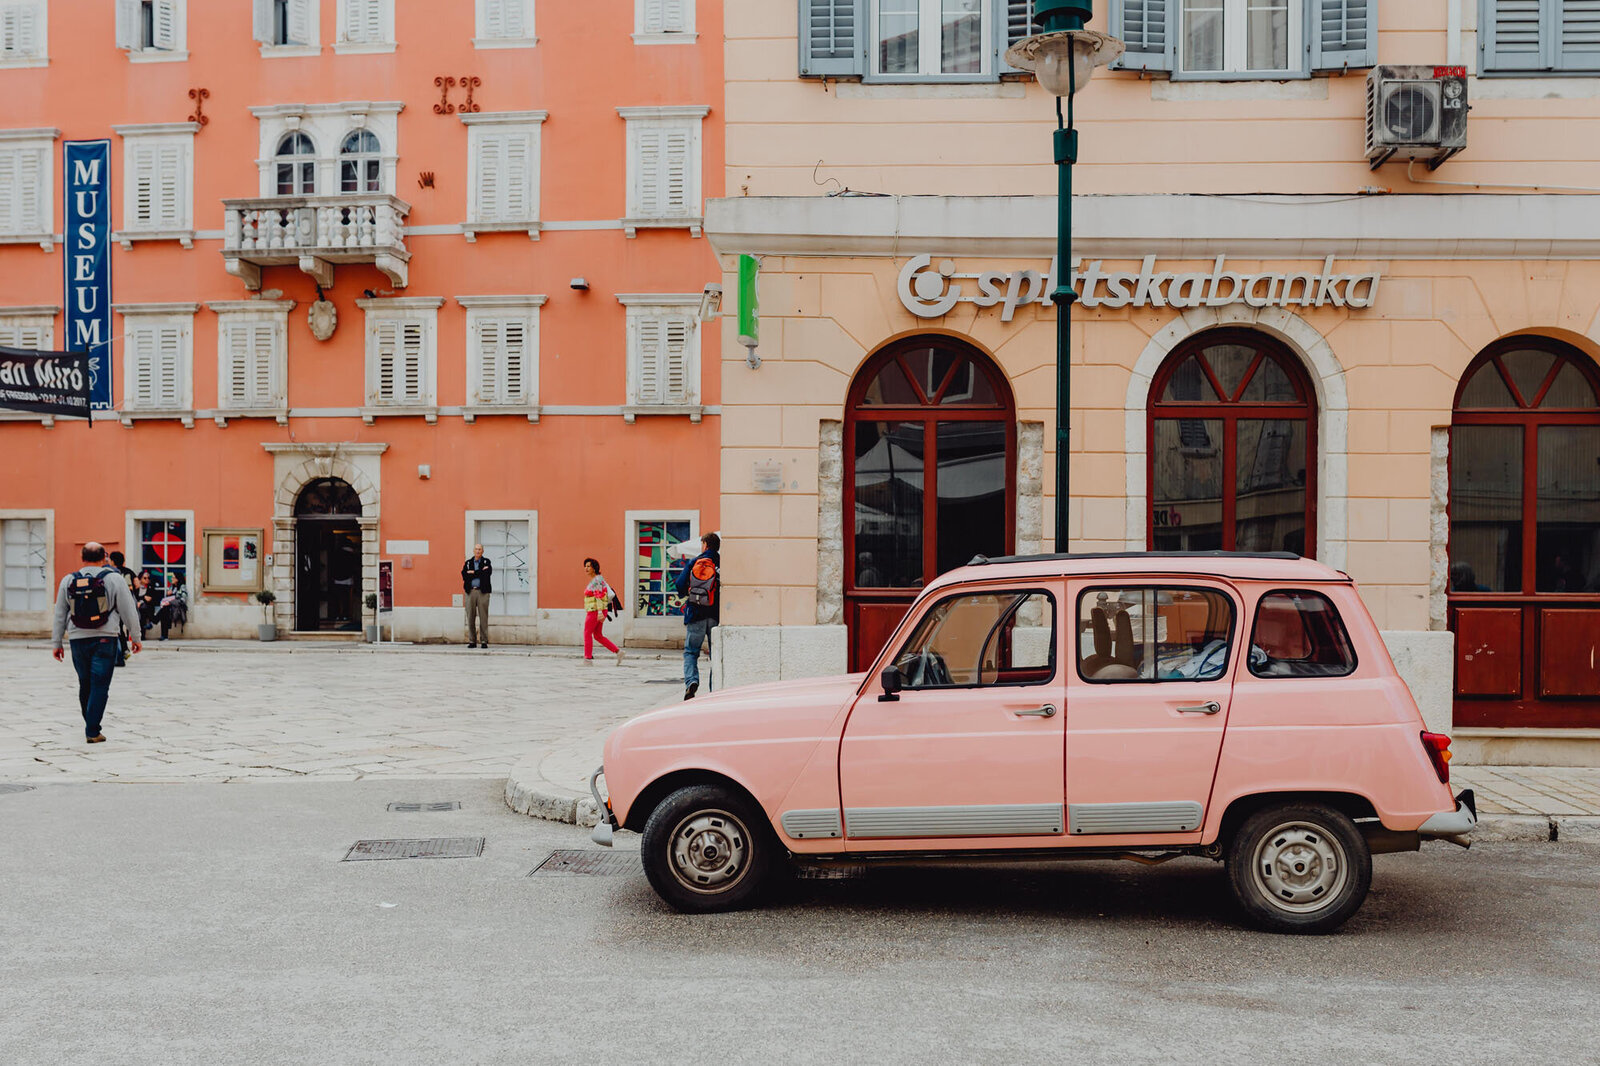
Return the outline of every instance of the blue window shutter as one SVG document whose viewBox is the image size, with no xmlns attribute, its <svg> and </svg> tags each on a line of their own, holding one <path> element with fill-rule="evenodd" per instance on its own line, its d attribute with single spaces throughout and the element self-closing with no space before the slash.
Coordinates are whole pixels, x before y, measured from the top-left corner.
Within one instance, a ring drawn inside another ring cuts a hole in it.
<svg viewBox="0 0 1600 1066">
<path fill-rule="evenodd" d="M 1480 53 L 1480 72 L 1523 72 L 1549 70 L 1553 65 L 1549 15 L 1553 13 L 1555 0 L 1481 0 L 1479 31 Z"/>
<path fill-rule="evenodd" d="M 1124 41 L 1126 50 L 1120 60 L 1113 65 L 1115 69 L 1159 71 L 1173 71 L 1176 46 L 1175 34 L 1177 22 L 1175 10 L 1177 0 L 1110 0 L 1110 33 Z"/>
<path fill-rule="evenodd" d="M 1555 17 L 1555 69 L 1565 72 L 1600 72 L 1600 0 L 1567 0 L 1559 5 Z"/>
<path fill-rule="evenodd" d="M 993 68 L 1000 74 L 1012 74 L 1020 71 L 1004 62 L 1005 52 L 1019 40 L 1038 32 L 1039 28 L 1034 21 L 1034 0 L 993 0 L 994 18 L 993 39 L 995 43 L 996 61 Z"/>
<path fill-rule="evenodd" d="M 799 72 L 802 77 L 860 77 L 866 68 L 866 40 L 868 32 L 867 0 L 799 0 Z"/>
<path fill-rule="evenodd" d="M 1377 63 L 1377 0 L 1308 0 L 1306 15 L 1308 44 L 1312 71 L 1330 71 L 1371 67 Z"/>
</svg>

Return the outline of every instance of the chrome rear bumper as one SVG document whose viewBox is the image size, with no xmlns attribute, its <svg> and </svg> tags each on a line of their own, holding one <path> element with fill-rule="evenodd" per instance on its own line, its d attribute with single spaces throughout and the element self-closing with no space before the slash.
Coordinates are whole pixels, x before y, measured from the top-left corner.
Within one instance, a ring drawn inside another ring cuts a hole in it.
<svg viewBox="0 0 1600 1066">
<path fill-rule="evenodd" d="M 1457 806 L 1454 811 L 1435 814 L 1420 826 L 1418 831 L 1422 839 L 1444 839 L 1459 843 L 1465 843 L 1461 838 L 1471 833 L 1477 824 L 1477 818 L 1474 792 L 1470 789 L 1466 789 L 1456 795 Z"/>
<path fill-rule="evenodd" d="M 591 774 L 589 780 L 589 789 L 596 805 L 599 820 L 591 833 L 591 839 L 594 843 L 607 847 L 612 847 L 616 820 L 606 800 L 601 796 L 598 786 L 598 780 L 605 773 L 603 764 Z"/>
</svg>

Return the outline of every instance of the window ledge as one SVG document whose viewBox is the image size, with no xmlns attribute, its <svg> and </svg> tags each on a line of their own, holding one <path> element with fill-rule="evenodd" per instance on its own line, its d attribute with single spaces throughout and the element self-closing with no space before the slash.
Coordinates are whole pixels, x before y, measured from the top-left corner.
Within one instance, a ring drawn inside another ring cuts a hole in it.
<svg viewBox="0 0 1600 1066">
<path fill-rule="evenodd" d="M 219 408 L 210 413 L 217 427 L 223 428 L 227 426 L 229 419 L 260 418 L 272 418 L 280 425 L 288 425 L 288 408 L 281 406 L 273 407 L 239 408 Z"/>
<path fill-rule="evenodd" d="M 692 238 L 698 238 L 702 236 L 703 217 L 655 218 L 644 218 L 624 218 L 620 221 L 626 237 L 635 238 L 639 229 L 688 229 Z"/>
<path fill-rule="evenodd" d="M 307 45 L 293 44 L 277 45 L 261 44 L 260 49 L 260 55 L 264 58 L 305 57 L 316 56 L 320 54 L 322 49 L 320 45 Z"/>
<path fill-rule="evenodd" d="M 190 53 L 186 50 L 138 49 L 129 49 L 128 54 L 128 60 L 132 63 L 152 63 L 185 62 L 189 59 Z"/>
<path fill-rule="evenodd" d="M 396 52 L 396 42 L 341 41 L 334 44 L 333 49 L 336 54 L 344 55 L 359 54 L 388 54 Z"/>
<path fill-rule="evenodd" d="M 0 234 L 0 245 L 17 244 L 38 244 L 41 249 L 46 252 L 52 252 L 56 239 L 55 234 L 45 233 L 36 234 Z"/>
<path fill-rule="evenodd" d="M 702 421 L 704 407 L 698 404 L 686 405 L 654 404 L 631 404 L 623 406 L 622 411 L 625 423 L 632 424 L 638 416 L 688 416 L 692 424 L 698 424 Z"/>
<path fill-rule="evenodd" d="M 0 58 L 0 69 L 41 68 L 49 66 L 48 57 L 21 56 L 17 57 L 8 57 Z"/>
<path fill-rule="evenodd" d="M 461 227 L 465 239 L 470 243 L 475 242 L 478 233 L 495 232 L 526 232 L 530 240 L 538 240 L 542 227 L 541 222 L 534 219 L 517 221 L 491 221 L 464 222 Z"/>
<path fill-rule="evenodd" d="M 475 49 L 490 50 L 526 48 L 534 47 L 538 41 L 537 37 L 523 37 L 521 38 L 473 38 L 472 43 Z"/>
<path fill-rule="evenodd" d="M 422 417 L 428 425 L 437 424 L 439 409 L 437 405 L 395 405 L 370 405 L 362 407 L 360 411 L 363 422 L 371 426 L 379 417 Z"/>
<path fill-rule="evenodd" d="M 632 39 L 636 45 L 659 45 L 692 44 L 697 40 L 698 34 L 694 32 L 643 32 L 632 34 Z"/>
<path fill-rule="evenodd" d="M 193 429 L 195 421 L 195 413 L 193 409 L 170 408 L 124 408 L 116 413 L 123 427 L 131 427 L 136 420 L 180 420 L 186 429 Z"/>
<path fill-rule="evenodd" d="M 473 424 L 478 417 L 501 416 L 523 416 L 531 423 L 538 423 L 540 416 L 540 407 L 536 404 L 478 404 L 476 405 L 464 405 L 461 410 L 465 424 Z"/>
<path fill-rule="evenodd" d="M 132 251 L 133 242 L 174 240 L 178 241 L 184 249 L 192 249 L 196 231 L 190 229 L 185 230 L 141 230 L 119 231 L 112 234 L 112 239 L 118 241 L 124 251 Z"/>
<path fill-rule="evenodd" d="M 13 411 L 0 411 L 0 422 L 38 422 L 45 428 L 54 428 L 56 416 L 49 414 Z"/>
</svg>

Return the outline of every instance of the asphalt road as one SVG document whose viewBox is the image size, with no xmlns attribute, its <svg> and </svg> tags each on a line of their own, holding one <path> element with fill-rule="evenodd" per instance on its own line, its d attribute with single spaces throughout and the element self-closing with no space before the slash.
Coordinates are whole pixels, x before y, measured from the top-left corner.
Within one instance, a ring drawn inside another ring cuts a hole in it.
<svg viewBox="0 0 1600 1066">
<path fill-rule="evenodd" d="M 1189 859 L 1150 869 L 1123 864 L 878 873 L 858 880 L 796 883 L 764 910 L 684 918 L 660 904 L 635 866 L 620 876 L 526 876 L 554 848 L 589 848 L 586 831 L 509 814 L 494 780 L 434 779 L 155 785 L 60 783 L 0 797 L 0 1064 L 567 1063 L 1012 1063 L 1016 1062 L 1593 1063 L 1600 1043 L 1594 1008 L 1600 985 L 1600 848 L 1581 845 L 1430 845 L 1420 854 L 1377 857 L 1372 897 L 1341 933 L 1326 937 L 1267 936 L 1239 926 L 1217 865 Z M 481 858 L 341 862 L 356 839 L 483 835 Z M 389 801 L 462 800 L 459 812 L 388 813 Z"/>
</svg>

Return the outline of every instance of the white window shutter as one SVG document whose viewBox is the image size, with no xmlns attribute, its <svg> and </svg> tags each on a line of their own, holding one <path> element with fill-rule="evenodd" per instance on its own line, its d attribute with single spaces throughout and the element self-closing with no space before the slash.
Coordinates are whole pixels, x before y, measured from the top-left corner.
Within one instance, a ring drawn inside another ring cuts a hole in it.
<svg viewBox="0 0 1600 1066">
<path fill-rule="evenodd" d="M 155 221 L 164 227 L 181 228 L 187 222 L 187 206 L 183 201 L 186 187 L 185 176 L 185 147 L 177 142 L 160 145 L 155 151 L 156 181 L 157 192 Z"/>
<path fill-rule="evenodd" d="M 1553 48 L 1555 69 L 1562 71 L 1594 73 L 1600 70 L 1600 4 L 1592 0 L 1567 0 L 1553 12 Z"/>
<path fill-rule="evenodd" d="M 642 218 L 659 217 L 662 213 L 663 135 L 660 129 L 644 127 L 638 129 L 635 140 L 635 149 L 637 172 L 635 184 L 635 205 L 631 215 Z"/>
<path fill-rule="evenodd" d="M 223 407 L 235 408 L 247 406 L 248 386 L 249 381 L 250 339 L 248 324 L 240 322 L 228 322 L 224 328 L 224 349 L 226 362 L 221 376 L 219 401 Z"/>
<path fill-rule="evenodd" d="M 397 342 L 399 322 L 394 321 L 381 321 L 376 326 L 376 380 L 374 384 L 374 401 L 378 403 L 392 403 L 396 401 Z"/>
<path fill-rule="evenodd" d="M 529 179 L 529 165 L 532 152 L 532 136 L 525 132 L 508 132 L 502 137 L 505 180 L 501 191 L 500 216 L 503 220 L 526 220 L 531 218 Z"/>
<path fill-rule="evenodd" d="M 130 167 L 133 190 L 134 223 L 140 226 L 153 226 L 157 220 L 157 153 L 153 145 L 145 141 L 135 140 L 126 146 L 131 158 Z"/>
<path fill-rule="evenodd" d="M 507 403 L 519 403 L 525 401 L 526 393 L 524 385 L 528 332 L 526 319 L 512 318 L 502 322 L 501 374 L 499 399 Z"/>
<path fill-rule="evenodd" d="M 41 52 L 38 29 L 39 9 L 31 4 L 12 4 L 0 9 L 0 55 L 15 57 L 27 57 L 38 56 Z"/>
<path fill-rule="evenodd" d="M 663 321 L 660 317 L 652 315 L 641 315 L 636 318 L 637 379 L 636 384 L 636 402 L 640 404 L 662 403 L 661 375 L 664 341 Z"/>
<path fill-rule="evenodd" d="M 17 217 L 19 206 L 19 174 L 23 153 L 18 150 L 0 149 L 0 233 L 19 233 L 24 232 Z"/>
<path fill-rule="evenodd" d="M 484 404 L 496 402 L 499 398 L 499 380 L 501 321 L 494 319 L 480 319 L 477 324 L 478 370 L 476 401 Z"/>
<path fill-rule="evenodd" d="M 495 131 L 484 129 L 477 140 L 477 156 L 476 221 L 490 222 L 502 220 L 500 205 L 504 183 L 503 168 L 502 135 Z"/>
<path fill-rule="evenodd" d="M 291 44 L 309 44 L 312 39 L 312 0 L 288 0 L 288 37 Z"/>
<path fill-rule="evenodd" d="M 159 328 L 156 381 L 156 403 L 164 407 L 177 407 L 181 401 L 181 384 L 180 380 L 182 337 L 181 328 L 173 326 Z"/>
<path fill-rule="evenodd" d="M 274 10 L 273 0 L 253 0 L 252 36 L 256 42 L 267 44 L 275 43 Z"/>
<path fill-rule="evenodd" d="M 276 401 L 275 377 L 278 328 L 271 322 L 259 322 L 254 324 L 251 334 L 251 387 L 252 391 L 251 406 L 260 407 L 273 406 Z"/>
<path fill-rule="evenodd" d="M 154 0 L 153 11 L 153 41 L 155 49 L 174 50 L 178 45 L 178 23 L 177 0 Z"/>
<path fill-rule="evenodd" d="M 637 31 L 643 33 L 659 33 L 665 30 L 665 14 L 666 0 L 642 0 L 641 19 Z"/>
<path fill-rule="evenodd" d="M 115 17 L 115 34 L 117 47 L 125 49 L 138 49 L 142 43 L 138 0 L 116 0 Z"/>
<path fill-rule="evenodd" d="M 423 323 L 407 321 L 401 324 L 401 387 L 404 403 L 420 403 L 423 398 Z"/>
<path fill-rule="evenodd" d="M 664 32 L 686 32 L 688 26 L 687 5 L 691 0 L 659 0 L 663 7 L 662 18 L 662 24 Z"/>
<path fill-rule="evenodd" d="M 137 406 L 153 406 L 154 387 L 155 331 L 152 327 L 139 327 L 129 331 L 124 361 L 132 364 L 129 376 L 132 383 L 132 396 Z"/>
<path fill-rule="evenodd" d="M 688 401 L 688 377 L 687 352 L 691 323 L 687 317 L 676 316 L 666 319 L 664 325 L 665 340 L 662 373 L 662 403 L 685 405 Z"/>
<path fill-rule="evenodd" d="M 689 129 L 677 128 L 664 131 L 664 181 L 659 204 L 659 214 L 672 216 L 693 214 L 689 203 L 691 171 L 695 161 L 691 159 L 693 137 Z"/>
<path fill-rule="evenodd" d="M 492 7 L 498 4 L 502 13 L 502 26 L 499 36 L 510 38 L 519 38 L 527 36 L 529 32 L 525 15 L 525 0 L 489 0 Z"/>
<path fill-rule="evenodd" d="M 489 38 L 499 38 L 509 36 L 506 29 L 507 0 L 480 0 L 483 17 L 483 23 L 479 30 L 482 37 Z"/>
<path fill-rule="evenodd" d="M 19 192 L 16 215 L 19 233 L 35 233 L 44 230 L 44 213 L 41 195 L 47 163 L 44 149 L 34 150 L 22 150 L 19 157 L 18 180 Z"/>
</svg>

